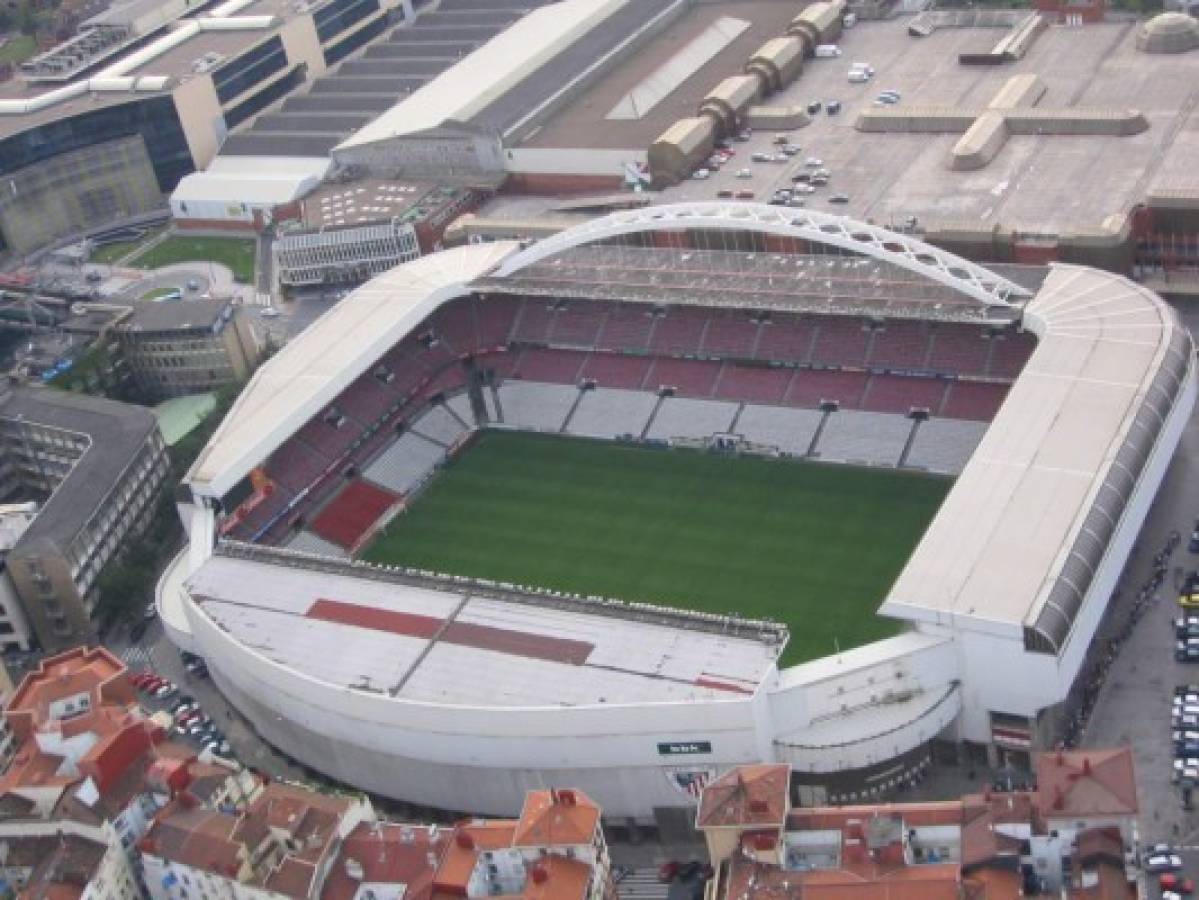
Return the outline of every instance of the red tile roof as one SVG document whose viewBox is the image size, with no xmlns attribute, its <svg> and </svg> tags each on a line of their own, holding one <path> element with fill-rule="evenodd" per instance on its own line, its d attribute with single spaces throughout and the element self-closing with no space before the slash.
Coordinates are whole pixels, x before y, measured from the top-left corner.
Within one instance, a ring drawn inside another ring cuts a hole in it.
<svg viewBox="0 0 1199 900">
<path fill-rule="evenodd" d="M 1035 760 L 1040 814 L 1046 818 L 1078 818 L 1135 815 L 1139 810 L 1131 748 L 1124 747 L 1104 750 L 1069 751 L 1039 754 Z"/>
<path fill-rule="evenodd" d="M 516 847 L 532 847 L 589 844 L 593 840 L 600 821 L 600 808 L 583 792 L 570 789 L 533 790 L 527 793 L 512 843 Z"/>
<path fill-rule="evenodd" d="M 343 841 L 338 859 L 333 865 L 322 889 L 321 900 L 352 900 L 360 883 L 348 876 L 345 863 L 352 859 L 363 867 L 363 882 L 407 885 L 403 900 L 429 900 L 432 892 L 434 873 L 451 840 L 451 831 L 443 829 L 433 836 L 430 828 L 380 823 L 361 823 Z M 435 863 L 430 866 L 430 855 Z"/>
<path fill-rule="evenodd" d="M 790 768 L 784 764 L 738 766 L 704 787 L 697 816 L 697 828 L 740 826 L 747 827 L 782 826 L 787 818 Z"/>
</svg>

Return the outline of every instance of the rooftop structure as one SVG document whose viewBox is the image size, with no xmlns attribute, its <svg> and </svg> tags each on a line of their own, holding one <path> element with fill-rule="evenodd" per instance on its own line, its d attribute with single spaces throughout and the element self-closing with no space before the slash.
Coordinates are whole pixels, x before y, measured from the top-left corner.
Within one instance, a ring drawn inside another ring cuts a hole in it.
<svg viewBox="0 0 1199 900">
<path fill-rule="evenodd" d="M 376 34 L 393 18 L 394 2 L 355 4 L 340 0 L 298 5 L 280 0 L 233 0 L 193 13 L 183 3 L 131 4 L 85 27 L 85 35 L 34 64 L 53 84 L 15 78 L 0 86 L 0 173 L 15 183 L 0 204 L 0 232 L 6 252 L 23 255 L 65 235 L 95 230 L 159 209 L 181 178 L 209 163 L 229 132 Z"/>
<path fill-rule="evenodd" d="M 1093 573 L 1112 527 L 1097 528 L 1098 520 L 1117 521 L 1152 451 L 1150 438 L 1185 385 L 1191 346 L 1177 315 L 1143 287 L 1086 269 L 1056 266 L 1035 298 L 1025 307 L 1023 322 L 1039 339 L 1038 346 L 991 429 L 968 464 L 882 606 L 885 613 L 941 625 L 958 617 L 985 619 L 989 630 L 1008 630 L 1031 646 L 1058 652 L 1066 645 L 1090 581 L 1082 572 Z M 1038 538 L 1035 546 L 1019 538 L 1035 527 Z M 1103 394 L 1100 404 L 1086 398 Z M 1145 433 L 1148 420 L 1159 424 Z"/>
<path fill-rule="evenodd" d="M 481 584 L 457 590 L 452 583 L 408 583 L 336 565 L 325 569 L 289 564 L 288 553 L 260 551 L 246 558 L 215 555 L 191 577 L 188 588 L 203 615 L 234 640 L 251 641 L 278 665 L 334 688 L 352 688 L 383 699 L 473 707 L 573 706 L 636 700 L 718 702 L 752 694 L 769 672 L 780 647 L 769 639 L 702 631 L 681 612 L 673 623 L 665 614 L 658 622 L 635 612 L 546 599 L 527 603 Z M 352 653 L 331 655 L 320 650 L 333 644 L 354 648 Z M 303 628 L 283 627 L 288 623 L 303 622 Z"/>
<path fill-rule="evenodd" d="M 308 92 L 289 98 L 280 107 L 257 118 L 250 128 L 231 137 L 220 153 L 223 158 L 302 155 L 328 159 L 330 149 L 368 124 L 443 71 L 521 18 L 531 9 L 545 4 L 545 0 L 504 0 L 498 3 L 481 0 L 461 0 L 421 13 L 414 22 L 406 23 L 376 41 L 357 58 L 343 62 L 334 70 L 315 80 Z"/>
<path fill-rule="evenodd" d="M 762 900 L 799 894 L 807 900 L 870 900 L 882 896 L 904 900 L 957 900 L 964 896 L 986 900 L 1048 895 L 1084 900 L 1099 881 L 1109 882 L 1105 898 L 1137 897 L 1134 871 L 1125 872 L 1125 851 L 1135 849 L 1137 805 L 1074 807 L 1068 813 L 1040 792 L 1017 791 L 967 795 L 956 801 L 795 808 L 782 820 L 763 822 L 750 817 L 708 823 L 703 816 L 709 790 L 722 794 L 743 775 L 735 768 L 705 789 L 698 826 L 704 832 L 714 873 L 716 900 Z M 1088 753 L 1076 752 L 1052 765 L 1069 766 L 1081 795 L 1106 790 L 1106 779 L 1093 777 Z M 1107 766 L 1121 771 L 1117 781 L 1131 783 L 1131 749 L 1092 751 Z M 773 809 L 786 808 L 787 780 L 785 773 L 771 791 L 763 788 L 759 802 Z M 1047 754 L 1036 757 L 1038 772 L 1046 764 Z M 1071 856 L 1073 868 L 1063 869 L 1062 857 Z"/>
<path fill-rule="evenodd" d="M 520 820 L 465 820 L 448 829 L 380 822 L 367 802 L 327 796 L 273 782 L 239 811 L 198 806 L 184 796 L 163 809 L 139 846 L 153 900 L 181 898 L 191 885 L 207 890 L 264 891 L 294 899 L 353 900 L 367 890 L 383 900 L 426 900 L 435 895 L 478 898 L 502 895 L 530 900 L 603 900 L 611 895 L 611 885 L 598 808 L 584 793 L 566 789 L 532 793 Z M 580 823 L 582 831 L 542 832 L 528 825 L 530 807 L 538 809 L 537 821 L 552 817 L 556 824 Z M 513 843 L 523 828 L 529 840 Z"/>
</svg>

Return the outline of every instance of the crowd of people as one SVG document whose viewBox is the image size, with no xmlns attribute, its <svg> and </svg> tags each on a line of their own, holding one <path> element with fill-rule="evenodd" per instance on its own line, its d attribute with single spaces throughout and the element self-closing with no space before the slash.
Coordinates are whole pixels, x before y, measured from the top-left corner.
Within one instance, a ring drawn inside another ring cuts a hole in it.
<svg viewBox="0 0 1199 900">
<path fill-rule="evenodd" d="M 1172 531 L 1163 547 L 1155 554 L 1151 573 L 1137 591 L 1127 611 L 1120 611 L 1121 593 L 1116 590 L 1109 603 L 1109 608 L 1124 616 L 1114 635 L 1107 638 L 1098 638 L 1092 651 L 1088 669 L 1079 677 L 1081 688 L 1071 700 L 1071 707 L 1061 746 L 1067 749 L 1075 748 L 1082 739 L 1106 677 L 1124 644 L 1129 640 L 1136 625 L 1144 615 L 1159 599 L 1159 592 L 1167 579 L 1170 561 L 1181 542 L 1181 535 L 1176 531 Z"/>
</svg>

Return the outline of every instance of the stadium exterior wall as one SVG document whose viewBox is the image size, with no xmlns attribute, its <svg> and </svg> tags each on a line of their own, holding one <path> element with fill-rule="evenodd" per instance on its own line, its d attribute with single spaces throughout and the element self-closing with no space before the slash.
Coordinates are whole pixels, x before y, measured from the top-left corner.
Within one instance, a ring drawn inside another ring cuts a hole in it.
<svg viewBox="0 0 1199 900">
<path fill-rule="evenodd" d="M 185 605 L 190 626 L 220 690 L 251 722 L 264 739 L 311 767 L 361 789 L 441 808 L 499 815 L 520 808 L 526 790 L 551 783 L 576 785 L 601 801 L 607 814 L 649 819 L 654 807 L 680 807 L 689 801 L 671 783 L 662 764 L 671 762 L 720 770 L 764 757 L 762 741 L 756 731 L 754 705 L 766 703 L 762 690 L 754 697 L 716 702 L 526 708 L 483 708 L 418 703 L 320 682 L 271 661 L 232 639 L 190 602 Z M 702 741 L 712 743 L 712 753 L 697 757 L 664 758 L 658 754 L 657 743 Z"/>
<path fill-rule="evenodd" d="M 952 724 L 961 710 L 961 691 L 952 685 L 957 669 L 956 650 L 949 635 L 911 632 L 781 671 L 777 687 L 769 694 L 770 730 L 776 735 L 773 759 L 790 764 L 796 771 L 829 773 L 861 769 L 890 760 L 925 744 Z"/>
<path fill-rule="evenodd" d="M 986 744 L 991 742 L 990 711 L 1036 718 L 1039 713 L 1064 701 L 1072 689 L 1132 548 L 1194 407 L 1197 391 L 1194 355 L 1191 355 L 1183 388 L 1169 414 L 1135 490 L 1110 541 L 1062 651 L 1058 656 L 1025 652 L 1022 642 L 973 630 L 959 629 L 956 642 L 964 693 L 961 738 Z M 1003 680 L 992 677 L 997 670 L 1005 673 Z"/>
</svg>

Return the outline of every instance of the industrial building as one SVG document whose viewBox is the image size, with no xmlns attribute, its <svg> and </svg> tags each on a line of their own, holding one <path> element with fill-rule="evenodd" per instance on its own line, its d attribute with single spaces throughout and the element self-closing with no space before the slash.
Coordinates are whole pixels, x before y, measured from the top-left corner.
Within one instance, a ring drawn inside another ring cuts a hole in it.
<svg viewBox="0 0 1199 900">
<path fill-rule="evenodd" d="M 23 65 L 17 77 L 0 85 L 0 172 L 8 186 L 0 200 L 0 252 L 22 255 L 52 240 L 103 226 L 159 207 L 184 175 L 209 164 L 229 132 L 376 34 L 380 27 L 412 11 L 410 6 L 396 2 L 329 0 L 300 7 L 284 0 L 229 0 L 196 13 L 184 0 L 139 0 L 118 6 L 83 24 L 77 37 Z"/>
<path fill-rule="evenodd" d="M 532 785 L 575 783 L 613 814 L 673 827 L 694 817 L 695 788 L 728 767 L 757 760 L 790 764 L 795 793 L 806 805 L 879 797 L 925 770 L 934 739 L 972 746 L 995 762 L 1054 745 L 1108 601 L 1196 399 L 1192 339 L 1169 306 L 1147 289 L 1111 273 L 1075 265 L 989 270 L 905 235 L 842 217 L 740 202 L 643 207 L 594 220 L 527 246 L 499 241 L 431 254 L 392 270 L 353 292 L 258 371 L 187 475 L 179 501 L 190 542 L 160 579 L 157 602 L 167 633 L 178 646 L 208 658 L 215 682 L 265 739 L 309 765 L 365 790 L 445 808 L 489 812 L 513 807 Z M 504 427 L 616 440 L 637 436 L 703 447 L 733 428 L 755 452 L 957 472 L 956 482 L 887 595 L 879 598 L 879 614 L 905 623 L 899 635 L 780 670 L 785 626 L 355 561 L 358 548 L 480 428 Z"/>
<path fill-rule="evenodd" d="M 218 388 L 246 380 L 256 367 L 264 349 L 246 314 L 229 300 L 196 300 L 136 303 L 112 330 L 121 354 L 132 380 L 147 396 L 157 400 L 212 391 Z"/>
<path fill-rule="evenodd" d="M 5 569 L 38 643 L 45 651 L 67 647 L 86 639 L 94 631 L 90 616 L 97 599 L 96 582 L 105 565 L 119 553 L 128 538 L 136 536 L 146 527 L 171 468 L 153 411 L 144 408 L 48 388 L 12 387 L 0 399 L 0 453 L 4 482 L 0 493 L 8 501 L 37 501 L 40 509 L 5 556 Z"/>
</svg>

